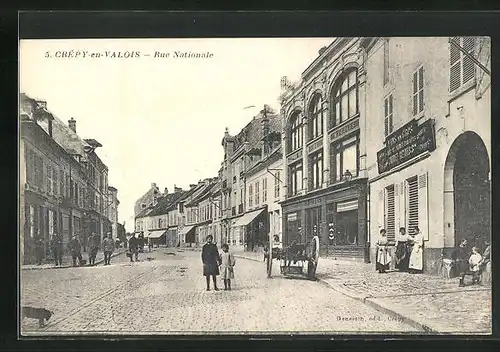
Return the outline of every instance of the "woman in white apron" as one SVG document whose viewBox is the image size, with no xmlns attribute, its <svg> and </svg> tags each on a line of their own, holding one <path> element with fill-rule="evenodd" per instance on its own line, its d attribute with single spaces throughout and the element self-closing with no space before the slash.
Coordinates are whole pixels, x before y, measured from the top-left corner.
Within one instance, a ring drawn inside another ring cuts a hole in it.
<svg viewBox="0 0 500 352">
<path fill-rule="evenodd" d="M 410 257 L 409 264 L 409 273 L 423 273 L 423 236 L 418 227 L 414 227 L 414 235 L 412 240 L 413 246 Z"/>
<path fill-rule="evenodd" d="M 389 269 L 389 265 L 391 261 L 391 257 L 388 248 L 388 240 L 386 234 L 386 230 L 381 228 L 380 233 L 380 237 L 377 242 L 376 253 L 376 270 L 380 273 L 385 273 Z"/>
</svg>

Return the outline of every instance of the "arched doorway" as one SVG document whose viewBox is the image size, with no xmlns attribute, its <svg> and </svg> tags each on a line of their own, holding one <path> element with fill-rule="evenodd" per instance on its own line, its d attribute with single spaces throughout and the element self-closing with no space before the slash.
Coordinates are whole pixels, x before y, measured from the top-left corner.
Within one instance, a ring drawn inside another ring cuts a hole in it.
<svg viewBox="0 0 500 352">
<path fill-rule="evenodd" d="M 490 164 L 487 150 L 482 140 L 476 133 L 468 131 L 462 134 L 455 140 L 450 149 L 445 164 L 444 205 L 445 227 L 445 235 L 447 231 L 453 231 L 454 247 L 461 239 L 466 238 L 471 246 L 478 246 L 483 249 L 485 240 L 489 239 L 491 231 L 490 226 L 491 211 L 490 204 Z"/>
</svg>

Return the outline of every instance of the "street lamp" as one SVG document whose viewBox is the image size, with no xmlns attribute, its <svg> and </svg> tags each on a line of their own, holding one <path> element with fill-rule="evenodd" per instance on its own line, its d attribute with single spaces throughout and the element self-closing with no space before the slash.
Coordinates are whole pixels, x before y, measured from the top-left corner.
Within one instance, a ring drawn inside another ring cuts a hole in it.
<svg viewBox="0 0 500 352">
<path fill-rule="evenodd" d="M 351 172 L 347 169 L 344 174 L 343 177 L 346 182 L 352 181 L 351 180 L 353 176 Z"/>
</svg>

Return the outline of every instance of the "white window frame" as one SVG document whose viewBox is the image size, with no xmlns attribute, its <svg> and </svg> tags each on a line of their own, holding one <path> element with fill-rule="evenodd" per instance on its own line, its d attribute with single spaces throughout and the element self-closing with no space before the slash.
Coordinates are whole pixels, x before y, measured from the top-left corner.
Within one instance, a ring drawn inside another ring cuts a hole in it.
<svg viewBox="0 0 500 352">
<path fill-rule="evenodd" d="M 412 114 L 414 117 L 418 116 L 424 112 L 425 104 L 424 84 L 425 80 L 425 75 L 424 66 L 420 65 L 413 73 L 412 78 Z"/>
<path fill-rule="evenodd" d="M 392 92 L 391 91 L 384 99 L 384 136 L 386 137 L 390 135 L 394 130 L 394 100 Z"/>
</svg>

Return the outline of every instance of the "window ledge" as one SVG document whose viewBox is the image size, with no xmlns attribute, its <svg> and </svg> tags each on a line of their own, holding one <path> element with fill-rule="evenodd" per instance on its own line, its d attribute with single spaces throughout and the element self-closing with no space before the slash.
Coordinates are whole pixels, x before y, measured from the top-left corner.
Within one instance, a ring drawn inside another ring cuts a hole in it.
<svg viewBox="0 0 500 352">
<path fill-rule="evenodd" d="M 476 78 L 475 78 L 455 90 L 453 92 L 449 93 L 449 96 L 448 103 L 450 103 L 457 99 L 468 92 L 476 86 Z"/>
</svg>

